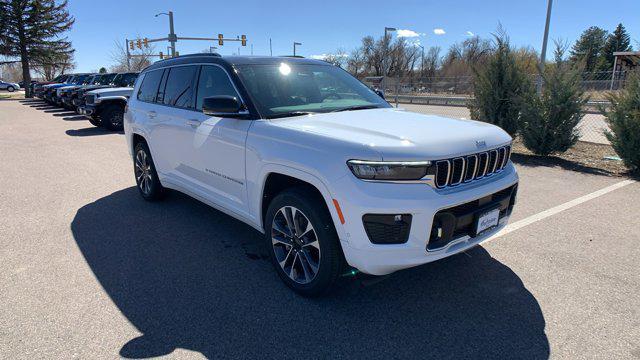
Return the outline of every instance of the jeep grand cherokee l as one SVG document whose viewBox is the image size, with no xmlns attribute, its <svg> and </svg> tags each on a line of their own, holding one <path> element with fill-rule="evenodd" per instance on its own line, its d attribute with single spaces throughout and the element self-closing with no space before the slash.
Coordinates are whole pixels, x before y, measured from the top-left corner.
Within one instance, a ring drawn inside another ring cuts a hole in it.
<svg viewBox="0 0 640 360">
<path fill-rule="evenodd" d="M 348 266 L 368 274 L 381 275 L 444 258 L 476 246 L 504 227 L 514 206 L 518 181 L 516 170 L 510 161 L 511 137 L 498 127 L 486 123 L 412 113 L 393 108 L 379 96 L 342 69 L 321 61 L 296 58 L 260 57 L 223 57 L 213 54 L 197 54 L 160 61 L 145 69 L 138 78 L 125 115 L 124 127 L 139 193 L 146 200 L 159 200 L 167 188 L 181 191 L 242 221 L 264 233 L 271 260 L 280 278 L 295 291 L 308 296 L 321 294 L 331 287 Z"/>
</svg>

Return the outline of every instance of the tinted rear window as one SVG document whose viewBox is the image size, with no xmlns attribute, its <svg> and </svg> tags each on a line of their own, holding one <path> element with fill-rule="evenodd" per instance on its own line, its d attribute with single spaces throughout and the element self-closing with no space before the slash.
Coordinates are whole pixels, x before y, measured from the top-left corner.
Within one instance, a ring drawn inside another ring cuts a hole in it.
<svg viewBox="0 0 640 360">
<path fill-rule="evenodd" d="M 164 92 L 163 103 L 167 105 L 186 108 L 193 108 L 193 82 L 198 66 L 179 66 L 177 67 L 172 67 L 169 71 Z"/>
<path fill-rule="evenodd" d="M 137 99 L 141 101 L 150 102 L 154 102 L 155 100 L 161 78 L 162 78 L 163 70 L 154 70 L 156 71 L 151 71 L 145 74 L 143 81 L 140 87 L 137 95 Z"/>
</svg>

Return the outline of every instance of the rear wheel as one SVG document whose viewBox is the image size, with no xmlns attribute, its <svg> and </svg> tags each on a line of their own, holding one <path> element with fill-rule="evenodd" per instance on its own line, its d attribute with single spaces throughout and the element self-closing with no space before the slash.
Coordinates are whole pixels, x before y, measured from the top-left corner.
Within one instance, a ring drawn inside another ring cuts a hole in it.
<svg viewBox="0 0 640 360">
<path fill-rule="evenodd" d="M 123 129 L 123 125 L 124 109 L 119 105 L 115 104 L 111 104 L 106 107 L 101 113 L 101 123 L 106 129 L 114 131 L 118 131 Z"/>
<path fill-rule="evenodd" d="M 8 92 L 12 92 L 15 91 L 15 88 L 12 86 L 8 86 L 7 89 Z"/>
<path fill-rule="evenodd" d="M 271 260 L 280 278 L 292 289 L 304 296 L 319 296 L 330 290 L 336 282 L 344 265 L 338 237 L 330 215 L 323 203 L 323 199 L 303 188 L 294 188 L 285 191 L 276 196 L 270 204 L 267 213 L 265 221 L 265 230 L 266 240 L 269 246 Z"/>
<path fill-rule="evenodd" d="M 134 156 L 134 171 L 137 187 L 141 195 L 145 200 L 152 201 L 158 200 L 163 197 L 165 190 L 160 183 L 150 151 L 146 143 L 142 141 L 136 144 Z"/>
</svg>

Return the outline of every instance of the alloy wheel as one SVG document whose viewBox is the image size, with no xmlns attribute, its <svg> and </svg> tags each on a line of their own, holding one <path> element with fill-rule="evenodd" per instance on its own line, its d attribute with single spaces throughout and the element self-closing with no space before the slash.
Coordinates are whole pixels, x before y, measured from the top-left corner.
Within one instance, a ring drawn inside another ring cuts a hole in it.
<svg viewBox="0 0 640 360">
<path fill-rule="evenodd" d="M 291 206 L 286 206 L 279 209 L 276 213 L 273 219 L 271 229 L 272 246 L 276 259 L 284 273 L 292 280 L 301 284 L 307 284 L 314 280 L 319 271 L 321 252 L 317 234 L 313 226 L 307 216 L 301 211 L 295 207 Z"/>
<path fill-rule="evenodd" d="M 152 173 L 151 166 L 146 153 L 142 148 L 136 153 L 135 162 L 135 174 L 138 185 L 141 191 L 146 195 L 150 194 L 151 190 L 152 180 Z"/>
</svg>

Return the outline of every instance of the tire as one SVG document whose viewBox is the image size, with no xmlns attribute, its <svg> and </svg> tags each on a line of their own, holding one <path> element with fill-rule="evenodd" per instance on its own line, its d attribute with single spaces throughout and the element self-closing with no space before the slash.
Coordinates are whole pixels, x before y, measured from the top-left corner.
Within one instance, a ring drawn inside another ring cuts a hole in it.
<svg viewBox="0 0 640 360">
<path fill-rule="evenodd" d="M 141 141 L 136 144 L 133 158 L 134 174 L 138 190 L 143 198 L 148 201 L 155 201 L 160 199 L 165 195 L 165 190 L 159 180 L 151 154 L 147 145 L 145 142 Z"/>
<path fill-rule="evenodd" d="M 344 259 L 337 234 L 331 217 L 321 197 L 304 188 L 291 188 L 277 195 L 269 205 L 265 219 L 265 239 L 269 250 L 270 258 L 281 280 L 289 287 L 303 296 L 312 297 L 323 295 L 330 291 L 334 286 L 344 268 Z M 294 223 L 294 236 L 285 234 L 292 232 L 287 230 L 292 222 Z M 311 225 L 313 234 L 309 233 L 308 221 Z"/>
<path fill-rule="evenodd" d="M 15 90 L 16 89 L 12 86 L 8 86 L 7 89 L 8 92 L 14 92 Z"/>
<path fill-rule="evenodd" d="M 114 104 L 109 105 L 102 111 L 100 116 L 101 120 L 102 126 L 109 130 L 114 131 L 119 131 L 123 129 L 124 109 L 120 105 Z"/>
<path fill-rule="evenodd" d="M 93 114 L 89 116 L 88 119 L 91 124 L 97 127 L 101 127 L 101 121 L 98 115 Z"/>
</svg>

